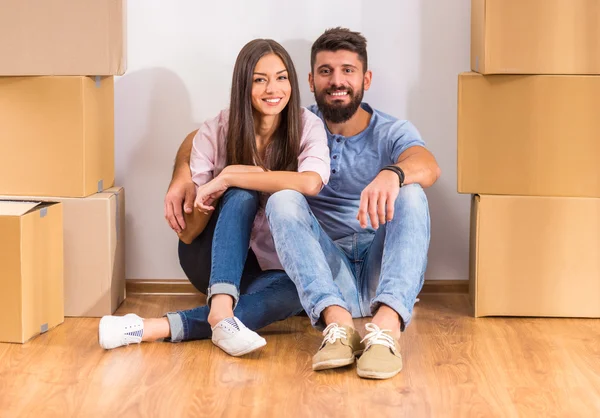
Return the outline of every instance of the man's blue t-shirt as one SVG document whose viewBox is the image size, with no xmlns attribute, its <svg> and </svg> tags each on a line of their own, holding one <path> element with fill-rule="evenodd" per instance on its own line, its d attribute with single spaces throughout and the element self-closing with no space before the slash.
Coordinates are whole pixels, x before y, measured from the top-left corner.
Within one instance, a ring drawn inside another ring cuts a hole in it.
<svg viewBox="0 0 600 418">
<path fill-rule="evenodd" d="M 414 125 L 406 120 L 402 120 L 373 109 L 366 103 L 362 103 L 361 107 L 372 115 L 369 125 L 363 132 L 351 137 L 331 134 L 326 125 L 331 161 L 331 171 L 329 183 L 322 189 L 318 196 L 308 197 L 309 205 L 325 231 L 334 240 L 361 232 L 375 232 L 371 225 L 363 229 L 356 218 L 360 203 L 360 195 L 386 165 L 396 164 L 401 153 L 413 146 L 426 146 Z M 323 120 L 323 116 L 315 103 L 307 108 Z"/>
</svg>

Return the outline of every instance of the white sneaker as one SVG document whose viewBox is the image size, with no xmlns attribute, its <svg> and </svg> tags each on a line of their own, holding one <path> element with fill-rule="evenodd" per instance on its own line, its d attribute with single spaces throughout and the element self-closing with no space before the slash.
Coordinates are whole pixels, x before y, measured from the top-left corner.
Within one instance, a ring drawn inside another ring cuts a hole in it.
<svg viewBox="0 0 600 418">
<path fill-rule="evenodd" d="M 236 317 L 224 319 L 212 328 L 212 342 L 217 346 L 227 353 L 232 356 L 242 356 L 266 345 L 266 340 L 253 331 L 249 329 Z"/>
<path fill-rule="evenodd" d="M 101 318 L 99 325 L 99 343 L 101 347 L 108 350 L 122 346 L 141 342 L 144 329 L 143 319 L 135 314 L 128 314 L 124 316 L 105 316 Z"/>
</svg>

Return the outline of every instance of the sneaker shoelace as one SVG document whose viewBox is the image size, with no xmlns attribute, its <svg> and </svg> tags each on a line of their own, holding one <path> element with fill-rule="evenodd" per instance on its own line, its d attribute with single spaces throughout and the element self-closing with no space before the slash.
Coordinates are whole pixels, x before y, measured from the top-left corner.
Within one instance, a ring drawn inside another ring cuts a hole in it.
<svg viewBox="0 0 600 418">
<path fill-rule="evenodd" d="M 370 331 L 361 341 L 361 343 L 367 340 L 365 351 L 369 349 L 373 345 L 382 345 L 389 348 L 394 352 L 396 352 L 395 342 L 392 336 L 385 332 L 391 332 L 391 330 L 384 329 L 380 329 L 377 325 L 371 323 L 365 324 L 365 330 Z"/>
<path fill-rule="evenodd" d="M 322 343 L 322 347 L 328 342 L 332 344 L 338 339 L 347 338 L 347 334 L 345 329 L 341 327 L 336 323 L 332 323 L 326 327 L 324 331 L 323 330 L 324 339 Z"/>
</svg>

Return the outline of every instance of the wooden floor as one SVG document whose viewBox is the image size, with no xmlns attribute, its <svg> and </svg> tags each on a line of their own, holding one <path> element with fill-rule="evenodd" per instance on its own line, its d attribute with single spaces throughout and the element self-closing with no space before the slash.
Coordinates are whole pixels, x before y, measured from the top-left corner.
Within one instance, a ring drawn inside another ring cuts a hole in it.
<svg viewBox="0 0 600 418">
<path fill-rule="evenodd" d="M 297 317 L 268 327 L 261 333 L 269 342 L 263 350 L 240 359 L 227 356 L 208 341 L 180 343 L 146 343 L 104 352 L 97 344 L 97 319 L 67 319 L 64 324 L 24 345 L 0 344 L 0 417 L 9 417 L 394 417 L 600 417 L 600 320 L 577 319 L 473 318 L 469 316 L 467 295 L 422 295 L 415 309 L 414 320 L 401 339 L 405 368 L 397 377 L 384 382 L 358 379 L 354 367 L 315 373 L 310 368 L 311 357 L 321 341 L 320 334 L 312 329 L 306 317 Z M 145 317 L 159 316 L 166 311 L 191 307 L 203 301 L 201 296 L 134 296 L 128 298 L 118 313 L 136 312 Z"/>
</svg>

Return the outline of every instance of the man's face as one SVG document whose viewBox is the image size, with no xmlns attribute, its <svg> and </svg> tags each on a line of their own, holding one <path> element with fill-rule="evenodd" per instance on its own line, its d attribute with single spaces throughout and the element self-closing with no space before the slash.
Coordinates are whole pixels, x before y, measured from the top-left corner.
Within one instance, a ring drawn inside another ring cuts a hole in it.
<svg viewBox="0 0 600 418">
<path fill-rule="evenodd" d="M 356 112 L 363 98 L 364 92 L 370 87 L 371 79 L 371 71 L 364 72 L 363 66 L 357 53 L 345 50 L 333 51 L 322 51 L 317 53 L 314 67 L 309 75 L 309 82 L 311 90 L 314 94 L 318 106 L 326 120 L 335 123 L 343 123 L 350 119 Z"/>
</svg>

